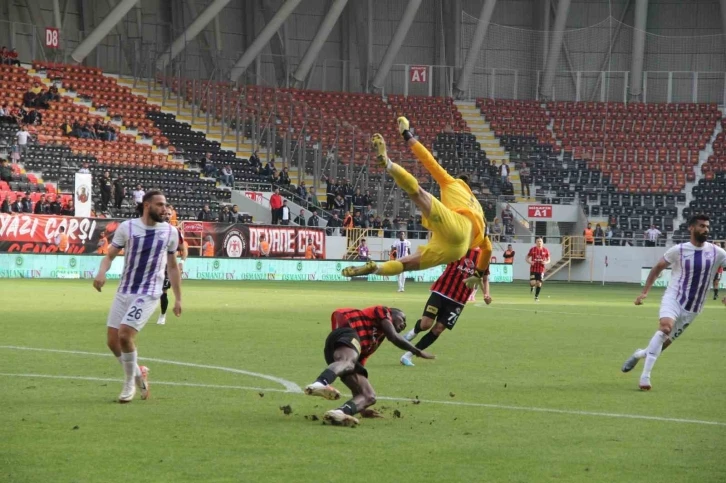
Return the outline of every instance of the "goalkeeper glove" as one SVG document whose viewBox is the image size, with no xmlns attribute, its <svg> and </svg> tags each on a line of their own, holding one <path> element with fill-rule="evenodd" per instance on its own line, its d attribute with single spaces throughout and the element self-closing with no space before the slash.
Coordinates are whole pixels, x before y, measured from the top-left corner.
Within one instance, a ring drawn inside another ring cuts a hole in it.
<svg viewBox="0 0 726 483">
<path fill-rule="evenodd" d="M 402 116 L 397 119 L 399 131 L 405 141 L 411 140 L 414 136 L 409 132 L 410 124 L 407 118 Z"/>
<path fill-rule="evenodd" d="M 472 289 L 476 287 L 481 281 L 483 276 L 488 275 L 488 270 L 483 272 L 475 269 L 475 274 L 470 277 L 466 278 L 464 282 L 468 289 Z"/>
</svg>

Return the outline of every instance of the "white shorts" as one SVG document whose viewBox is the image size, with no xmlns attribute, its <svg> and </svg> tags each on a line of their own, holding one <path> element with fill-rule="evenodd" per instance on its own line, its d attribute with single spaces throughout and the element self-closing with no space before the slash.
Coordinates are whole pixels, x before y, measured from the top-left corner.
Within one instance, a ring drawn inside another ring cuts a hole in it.
<svg viewBox="0 0 726 483">
<path fill-rule="evenodd" d="M 107 327 L 119 329 L 122 324 L 127 325 L 139 331 L 141 330 L 154 312 L 159 301 L 159 298 L 148 295 L 139 295 L 116 293 L 107 321 Z"/>
<path fill-rule="evenodd" d="M 669 340 L 673 341 L 681 335 L 695 319 L 698 314 L 684 310 L 677 301 L 671 297 L 664 297 L 661 302 L 659 317 L 662 318 L 670 318 L 675 321 L 674 326 L 668 338 Z"/>
</svg>

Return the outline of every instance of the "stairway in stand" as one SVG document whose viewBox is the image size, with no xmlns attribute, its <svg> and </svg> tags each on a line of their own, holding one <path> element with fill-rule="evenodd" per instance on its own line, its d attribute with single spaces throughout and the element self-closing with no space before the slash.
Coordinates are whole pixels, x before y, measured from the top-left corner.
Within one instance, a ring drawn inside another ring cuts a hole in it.
<svg viewBox="0 0 726 483">
<path fill-rule="evenodd" d="M 509 179 L 513 186 L 515 195 L 521 194 L 521 180 L 515 166 L 509 163 L 509 155 L 501 145 L 500 141 L 491 129 L 488 121 L 483 117 L 473 101 L 456 101 L 454 103 L 475 136 L 481 147 L 486 153 L 488 159 L 491 160 L 493 165 L 500 166 L 505 159 L 507 161 L 510 170 Z"/>
</svg>

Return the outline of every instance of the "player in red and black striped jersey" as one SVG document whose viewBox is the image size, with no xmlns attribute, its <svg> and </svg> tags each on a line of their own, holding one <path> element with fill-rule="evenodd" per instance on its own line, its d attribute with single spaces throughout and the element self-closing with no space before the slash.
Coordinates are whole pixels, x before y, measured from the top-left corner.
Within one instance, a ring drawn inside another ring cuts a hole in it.
<svg viewBox="0 0 726 483">
<path fill-rule="evenodd" d="M 399 309 L 380 306 L 374 306 L 362 310 L 349 308 L 337 309 L 331 316 L 332 331 L 326 339 L 324 351 L 325 360 L 328 366 L 313 383 L 305 388 L 305 394 L 319 396 L 332 400 L 340 399 L 340 392 L 331 385 L 336 378 L 340 377 L 342 381 L 352 392 L 352 398 L 340 407 L 326 412 L 324 418 L 333 423 L 349 426 L 359 424 L 354 415 L 359 412 L 363 415 L 376 415 L 374 411 L 365 409 L 376 403 L 375 393 L 368 379 L 368 372 L 364 366 L 367 360 L 386 338 L 401 349 L 410 350 L 419 357 L 431 359 L 435 357 L 416 348 L 398 334 L 407 327 L 405 314 Z"/>
<path fill-rule="evenodd" d="M 535 301 L 539 301 L 539 296 L 543 281 L 543 276 L 547 264 L 551 262 L 549 250 L 543 246 L 543 240 L 541 237 L 537 237 L 535 246 L 530 249 L 526 258 L 527 263 L 531 265 L 530 272 L 530 294 L 536 287 L 535 296 Z"/>
<path fill-rule="evenodd" d="M 156 325 L 165 325 L 166 315 L 169 302 L 167 292 L 172 287 L 166 270 L 162 288 L 162 294 L 160 298 L 160 314 Z M 180 229 L 177 230 L 178 236 L 178 249 L 177 249 L 179 270 L 181 274 L 183 266 L 188 256 L 188 246 L 184 239 Z M 167 209 L 163 220 L 168 223 L 170 222 L 172 215 L 173 205 L 167 205 Z"/>
<path fill-rule="evenodd" d="M 427 302 L 421 319 L 417 321 L 413 329 L 403 337 L 411 342 L 420 332 L 429 330 L 415 347 L 420 350 L 425 350 L 436 341 L 445 329 L 452 330 L 475 287 L 467 287 L 466 280 L 474 274 L 481 252 L 479 248 L 468 249 L 466 254 L 459 260 L 448 264 L 442 274 L 434 283 L 431 288 L 431 294 Z M 487 268 L 480 280 L 486 304 L 492 303 L 489 293 L 488 269 Z M 411 360 L 412 352 L 406 352 L 400 359 L 401 364 L 405 366 L 415 366 Z"/>
</svg>

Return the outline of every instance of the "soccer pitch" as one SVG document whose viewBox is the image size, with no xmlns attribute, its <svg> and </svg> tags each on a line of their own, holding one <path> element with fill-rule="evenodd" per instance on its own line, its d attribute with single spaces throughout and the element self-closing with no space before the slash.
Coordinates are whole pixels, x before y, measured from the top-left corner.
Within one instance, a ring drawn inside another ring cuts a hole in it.
<svg viewBox="0 0 726 483">
<path fill-rule="evenodd" d="M 183 318 L 168 317 L 166 326 L 156 326 L 154 315 L 137 339 L 140 361 L 151 368 L 152 399 L 121 405 L 115 402 L 121 388 L 122 369 L 105 346 L 105 320 L 117 285 L 109 282 L 101 295 L 95 292 L 90 281 L 0 281 L 1 346 L 0 475 L 1 482 L 238 482 L 405 482 L 643 482 L 726 482 L 726 320 L 726 308 L 710 297 L 701 316 L 658 360 L 652 375 L 653 390 L 644 394 L 636 388 L 642 365 L 627 375 L 620 372 L 621 363 L 638 347 L 644 347 L 657 328 L 658 305 L 662 291 L 654 288 L 644 307 L 634 307 L 638 286 L 548 283 L 544 285 L 539 305 L 533 302 L 526 284 L 492 284 L 493 305 L 468 304 L 452 333 L 447 331 L 429 350 L 438 356 L 434 361 L 415 360 L 416 368 L 399 365 L 400 351 L 386 341 L 367 364 L 384 419 L 363 419 L 355 429 L 322 425 L 322 414 L 338 403 L 302 395 L 299 388 L 313 381 L 324 368 L 323 345 L 330 328 L 330 314 L 335 308 L 386 305 L 405 310 L 410 328 L 424 308 L 430 285 L 408 283 L 405 293 L 396 293 L 396 283 L 185 282 Z"/>
</svg>

